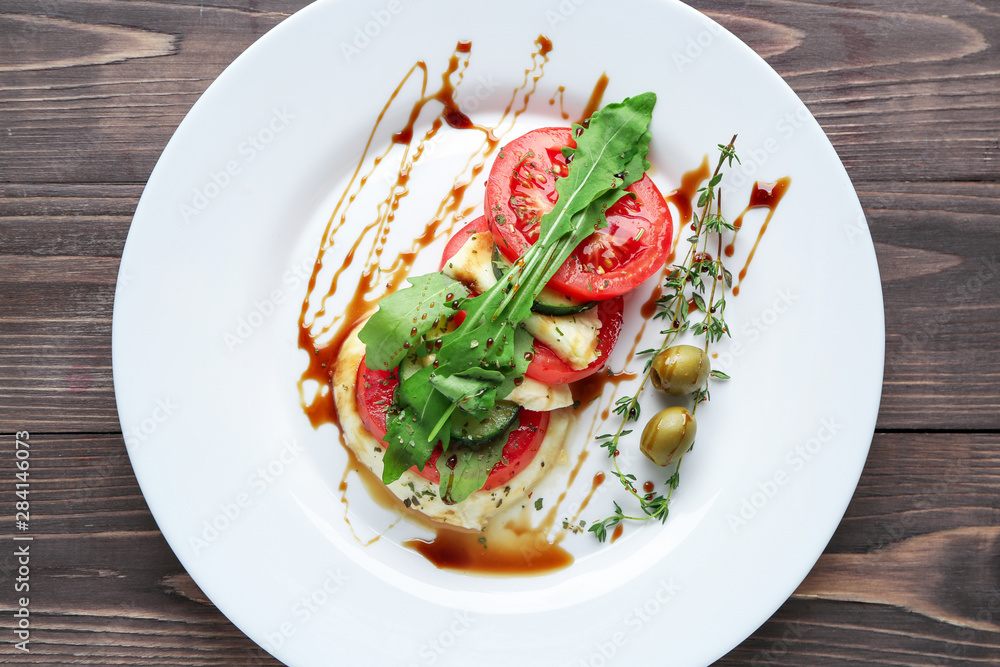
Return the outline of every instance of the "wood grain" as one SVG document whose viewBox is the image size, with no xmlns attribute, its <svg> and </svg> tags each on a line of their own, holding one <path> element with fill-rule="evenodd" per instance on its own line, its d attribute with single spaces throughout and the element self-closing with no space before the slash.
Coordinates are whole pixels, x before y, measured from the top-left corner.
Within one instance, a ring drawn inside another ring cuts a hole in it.
<svg viewBox="0 0 1000 667">
<path fill-rule="evenodd" d="M 795 595 L 765 624 L 719 665 L 907 664 L 930 665 L 943 658 L 990 664 L 1000 650 L 1000 435 L 919 434 L 877 434 L 859 489 L 826 553 Z M 156 529 L 134 477 L 120 436 L 59 436 L 32 436 L 32 530 L 34 543 L 32 611 L 37 623 L 33 655 L 17 658 L 27 664 L 230 664 L 278 664 L 232 627 L 193 583 Z M 0 630 L 10 626 L 11 601 L 0 595 Z M 0 526 L 13 525 L 8 505 L 3 505 Z M 6 555 L 1 564 L 8 579 L 14 565 Z M 0 533 L 0 540 L 10 543 L 11 533 Z"/>
<path fill-rule="evenodd" d="M 690 3 L 740 36 L 784 77 L 823 126 L 856 185 L 876 245 L 886 309 L 886 366 L 881 408 L 871 455 L 844 519 L 813 572 L 772 618 L 718 665 L 1000 665 L 1000 145 L 1000 8 L 991 0 L 754 0 L 738 3 L 696 0 Z M 0 0 L 0 434 L 26 429 L 33 432 L 32 528 L 37 531 L 37 577 L 32 579 L 32 654 L 0 653 L 0 663 L 39 664 L 277 665 L 215 609 L 177 562 L 149 513 L 125 455 L 114 399 L 110 349 L 111 319 L 119 259 L 143 185 L 173 131 L 210 82 L 253 41 L 307 2 L 300 0 Z M 0 635 L 10 636 L 13 600 L 0 594 Z M 7 590 L 14 563 L 3 549 L 0 578 Z M 2 530 L 12 525 L 11 504 L 2 503 Z"/>
<path fill-rule="evenodd" d="M 6 35 L 9 50 L 3 52 L 0 58 L 0 72 L 21 72 L 31 70 L 45 70 L 115 63 L 131 59 L 171 55 L 176 47 L 176 38 L 172 35 L 125 27 L 83 23 L 47 16 L 6 14 L 0 17 L 0 32 Z"/>
<path fill-rule="evenodd" d="M 50 29 L 45 42 L 70 42 L 79 50 L 71 56 L 92 66 L 46 66 L 47 50 L 39 47 L 26 54 L 12 49 L 25 71 L 0 71 L 0 113 L 4 118 L 5 133 L 0 134 L 0 183 L 144 183 L 171 134 L 206 87 L 245 48 L 288 15 L 284 12 L 259 11 L 250 7 L 93 0 L 42 2 L 26 0 L 4 2 L 0 14 L 9 17 L 5 39 L 15 43 L 35 41 L 30 30 L 44 23 Z M 117 63 L 96 65 L 109 47 L 101 40 L 82 42 L 73 37 L 100 29 L 134 37 L 131 41 L 122 38 L 112 45 Z M 282 3 L 291 11 L 304 6 L 304 2 Z M 44 12 L 44 18 L 24 18 Z M 113 16 L 114 28 L 106 27 Z"/>
<path fill-rule="evenodd" d="M 1000 600 L 996 593 L 1000 588 L 1000 577 L 993 554 L 1000 553 L 1000 527 L 993 526 L 985 528 L 961 528 L 913 537 L 876 554 L 827 554 L 796 592 L 800 597 L 892 605 L 952 625 L 991 632 L 1000 632 Z M 973 591 L 964 590 L 963 584 L 970 581 L 987 584 L 986 588 Z M 878 585 L 870 585 L 877 578 Z"/>
<path fill-rule="evenodd" d="M 773 0 L 754 3 L 741 15 L 709 2 L 694 3 L 746 38 L 790 82 L 828 132 L 853 178 L 862 181 L 928 180 L 995 181 L 1000 119 L 987 111 L 1000 106 L 1000 92 L 989 37 L 997 34 L 1000 16 L 969 1 L 913 3 L 899 11 L 885 11 L 880 2 L 854 3 L 848 8 L 811 3 Z M 146 57 L 140 48 L 113 67 L 56 68 L 34 71 L 31 86 L 22 83 L 28 72 L 0 72 L 0 109 L 5 117 L 0 182 L 72 182 L 143 183 L 173 130 L 209 82 L 255 38 L 286 16 L 282 11 L 254 11 L 232 7 L 136 2 L 114 4 L 115 21 L 132 29 L 180 36 L 170 56 Z M 58 21 L 90 25 L 106 3 L 95 0 L 52 3 L 49 14 Z M 29 14 L 36 1 L 4 2 L 7 13 Z M 272 4 L 291 10 L 302 3 Z M 138 125 L 143 133 L 121 136 Z"/>
</svg>

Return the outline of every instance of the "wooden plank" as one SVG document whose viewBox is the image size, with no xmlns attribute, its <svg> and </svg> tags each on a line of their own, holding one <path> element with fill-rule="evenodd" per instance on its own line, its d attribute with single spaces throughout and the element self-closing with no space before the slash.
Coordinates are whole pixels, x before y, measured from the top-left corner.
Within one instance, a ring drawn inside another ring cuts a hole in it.
<svg viewBox="0 0 1000 667">
<path fill-rule="evenodd" d="M 892 607 L 793 599 L 788 602 L 759 630 L 715 665 L 744 667 L 751 665 L 814 667 L 832 665 L 840 666 L 879 665 L 917 667 L 948 665 L 995 665 L 1000 657 L 996 634 L 937 623 L 918 616 L 909 616 Z"/>
<path fill-rule="evenodd" d="M 143 187 L 138 185 L 20 184 L 0 184 L 0 255 L 56 256 L 91 256 L 120 258 L 128 230 Z M 6 274 L 0 273 L 0 282 Z"/>
<path fill-rule="evenodd" d="M 0 256 L 0 299 L 3 303 L 0 322 L 0 431 L 26 430 L 61 432 L 120 432 L 113 391 L 111 360 L 111 319 L 118 259 L 113 258 Z"/>
<path fill-rule="evenodd" d="M 1000 36 L 1000 19 L 989 5 L 961 0 L 930 2 L 917 0 L 890 5 L 870 0 L 837 5 L 791 0 L 764 0 L 735 10 L 719 7 L 720 2 L 691 2 L 698 9 L 722 12 L 718 19 L 759 52 L 766 53 L 767 45 L 756 40 L 756 33 L 740 28 L 748 22 L 782 26 L 799 40 L 795 46 L 766 57 L 771 64 L 797 92 L 826 131 L 853 179 L 864 181 L 951 180 L 974 181 L 997 180 L 996 162 L 999 156 L 1000 116 L 987 110 L 1000 107 L 995 45 Z M 734 22 L 727 21 L 728 11 L 738 15 Z M 961 164 L 949 158 L 962 154 Z"/>
<path fill-rule="evenodd" d="M 31 569 L 31 653 L 16 655 L 18 664 L 148 664 L 201 665 L 207 664 L 280 665 L 235 628 L 192 583 L 160 534 L 137 485 L 121 437 L 44 436 L 36 432 L 32 436 L 30 479 L 32 554 Z M 8 595 L 0 601 L 0 627 L 11 634 L 12 600 Z M 8 548 L 0 561 L 5 581 L 11 581 L 16 562 Z M 2 507 L 4 526 L 13 526 L 12 504 Z M 0 539 L 12 545 L 9 532 Z"/>
<path fill-rule="evenodd" d="M 1000 342 L 995 337 L 1000 325 L 1000 186 L 988 183 L 954 183 L 942 188 L 925 183 L 862 184 L 858 188 L 876 246 L 882 280 L 886 327 L 886 356 L 884 386 L 878 428 L 997 429 L 1000 407 L 996 389 L 1000 384 Z"/>
<path fill-rule="evenodd" d="M 785 0 L 763 0 L 738 11 L 719 0 L 693 3 L 741 35 L 785 76 L 826 129 L 853 178 L 864 181 L 935 180 L 996 181 L 997 138 L 1000 134 L 1000 93 L 994 55 L 1000 19 L 990 10 L 962 0 L 922 0 L 890 12 L 872 0 L 839 7 Z M 143 183 L 176 126 L 209 83 L 249 44 L 305 2 L 274 2 L 269 11 L 255 11 L 252 3 L 235 3 L 230 7 L 142 2 L 120 3 L 103 0 L 76 0 L 47 7 L 47 16 L 37 16 L 37 2 L 22 0 L 5 2 L 0 17 L 14 40 L 42 39 L 41 45 L 0 70 L 0 110 L 5 116 L 0 182 L 72 182 Z M 89 52 L 80 51 L 83 36 L 99 29 L 112 35 L 94 42 Z M 73 42 L 76 51 L 50 54 L 47 43 Z M 95 64 L 65 67 L 66 58 Z M 671 53 L 685 57 L 686 44 L 678 44 Z M 667 55 L 667 67 L 676 65 Z"/>
<path fill-rule="evenodd" d="M 995 566 L 1000 550 L 1000 436 L 977 434 L 907 434 L 876 435 L 865 470 L 847 513 L 823 556 L 795 594 L 800 598 L 886 605 L 950 627 L 963 629 L 963 634 L 1000 647 L 1000 570 Z"/>
<path fill-rule="evenodd" d="M 724 665 L 768 664 L 779 665 L 856 664 L 922 665 L 961 664 L 996 664 L 1000 657 L 1000 572 L 995 565 L 1000 555 L 1000 457 L 1000 436 L 976 434 L 878 434 L 854 497 L 841 524 L 820 560 L 793 596 L 770 621 L 719 664 Z"/>
<path fill-rule="evenodd" d="M 200 94 L 239 53 L 292 12 L 308 3 L 302 0 L 270 3 L 272 10 L 259 11 L 253 2 L 235 3 L 231 6 L 207 6 L 203 4 L 77 0 L 44 4 L 31 0 L 9 0 L 0 7 L 0 28 L 7 39 L 24 47 L 8 51 L 8 57 L 0 59 L 0 111 L 5 117 L 5 131 L 0 140 L 0 182 L 69 182 L 144 183 L 168 139 Z"/>
<path fill-rule="evenodd" d="M 795 594 L 765 625 L 717 664 L 748 665 L 887 664 L 891 665 L 996 664 L 1000 659 L 1000 537 L 1000 435 L 928 434 L 878 434 L 857 492 L 830 546 Z M 157 531 L 132 474 L 121 437 L 32 435 L 32 531 L 39 554 L 32 584 L 32 653 L 18 662 L 41 664 L 277 664 L 230 625 L 192 582 Z M 10 627 L 10 598 L 0 600 L 0 627 Z M 13 526 L 9 504 L 0 508 L 2 526 Z M 12 572 L 12 557 L 5 550 L 0 563 L 5 573 Z"/>
</svg>

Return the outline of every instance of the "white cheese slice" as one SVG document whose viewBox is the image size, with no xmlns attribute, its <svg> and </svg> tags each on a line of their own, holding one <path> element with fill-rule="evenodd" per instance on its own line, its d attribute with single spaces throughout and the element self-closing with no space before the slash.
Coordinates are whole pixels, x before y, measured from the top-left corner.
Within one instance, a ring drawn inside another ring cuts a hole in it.
<svg viewBox="0 0 1000 667">
<path fill-rule="evenodd" d="M 559 316 L 534 314 L 524 322 L 524 326 L 529 333 L 547 346 L 561 359 L 575 370 L 581 370 L 587 367 L 598 358 L 597 342 L 601 324 L 595 307 L 576 314 Z"/>
<path fill-rule="evenodd" d="M 574 403 L 571 391 L 567 385 L 563 384 L 551 386 L 525 376 L 521 385 L 517 386 L 505 399 L 516 403 L 529 410 L 539 412 L 551 411 L 570 406 Z"/>
<path fill-rule="evenodd" d="M 581 370 L 587 367 L 599 357 L 597 346 L 601 323 L 594 307 L 580 314 L 559 316 L 532 314 L 524 323 L 525 328 L 540 342 L 546 345 L 562 360 L 575 370 Z M 494 240 L 491 232 L 476 232 L 445 265 L 443 272 L 450 277 L 472 288 L 482 294 L 497 282 L 493 272 L 492 259 Z"/>
<path fill-rule="evenodd" d="M 494 242 L 492 234 L 488 232 L 474 232 L 466 242 L 452 258 L 447 262 L 442 270 L 444 274 L 470 287 L 480 294 L 485 292 L 494 285 L 497 281 L 493 272 L 492 257 Z"/>
</svg>

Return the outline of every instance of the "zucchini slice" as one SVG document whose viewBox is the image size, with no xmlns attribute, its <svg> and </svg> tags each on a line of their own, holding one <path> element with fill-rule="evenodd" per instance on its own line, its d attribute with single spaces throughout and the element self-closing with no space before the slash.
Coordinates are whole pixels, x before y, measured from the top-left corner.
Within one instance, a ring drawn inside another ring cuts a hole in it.
<svg viewBox="0 0 1000 667">
<path fill-rule="evenodd" d="M 498 401 L 488 415 L 482 420 L 477 420 L 467 414 L 456 411 L 451 424 L 451 441 L 472 446 L 478 446 L 496 438 L 506 432 L 517 417 L 521 406 L 509 401 Z"/>
</svg>

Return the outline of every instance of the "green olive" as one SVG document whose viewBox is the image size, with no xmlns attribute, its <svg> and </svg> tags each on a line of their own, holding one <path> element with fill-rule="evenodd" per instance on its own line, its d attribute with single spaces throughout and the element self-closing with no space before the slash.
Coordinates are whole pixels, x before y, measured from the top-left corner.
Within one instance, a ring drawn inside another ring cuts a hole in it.
<svg viewBox="0 0 1000 667">
<path fill-rule="evenodd" d="M 642 433 L 640 448 L 644 455 L 659 466 L 666 466 L 675 462 L 690 449 L 694 441 L 697 429 L 695 418 L 684 407 L 670 407 L 656 414 L 647 424 Z"/>
<path fill-rule="evenodd" d="M 691 394 L 702 388 L 708 380 L 711 369 L 708 357 L 703 349 L 688 345 L 676 345 L 663 350 L 654 358 L 650 377 L 654 386 L 659 390 L 675 396 Z"/>
</svg>

